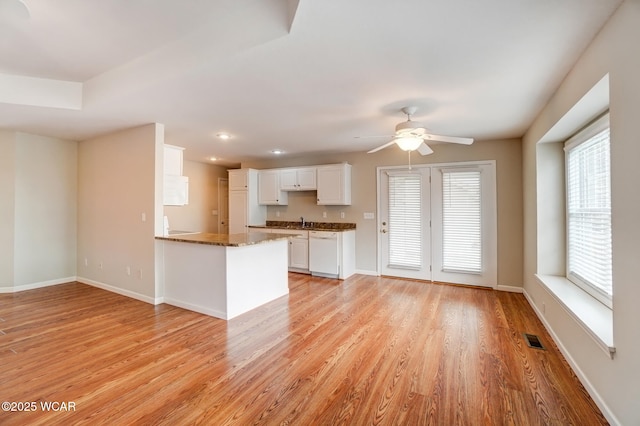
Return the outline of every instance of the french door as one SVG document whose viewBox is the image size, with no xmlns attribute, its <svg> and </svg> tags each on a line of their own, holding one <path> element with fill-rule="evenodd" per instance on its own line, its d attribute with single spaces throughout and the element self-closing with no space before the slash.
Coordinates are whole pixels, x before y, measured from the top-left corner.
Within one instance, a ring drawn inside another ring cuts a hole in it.
<svg viewBox="0 0 640 426">
<path fill-rule="evenodd" d="M 411 170 L 405 169 L 389 169 L 381 170 L 379 174 L 379 185 L 381 197 L 379 208 L 379 237 L 382 260 L 382 275 L 431 280 L 430 267 L 430 199 L 429 168 L 415 168 Z"/>
<path fill-rule="evenodd" d="M 491 287 L 497 288 L 497 243 L 495 161 L 415 166 L 411 170 L 392 167 L 378 169 L 378 226 L 379 270 L 382 275 Z"/>
</svg>

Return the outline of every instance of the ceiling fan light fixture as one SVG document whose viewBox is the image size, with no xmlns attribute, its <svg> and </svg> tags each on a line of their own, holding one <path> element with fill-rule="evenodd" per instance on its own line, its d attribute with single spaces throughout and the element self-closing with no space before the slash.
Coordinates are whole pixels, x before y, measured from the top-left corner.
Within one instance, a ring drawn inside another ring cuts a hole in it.
<svg viewBox="0 0 640 426">
<path fill-rule="evenodd" d="M 411 136 L 403 136 L 395 138 L 394 142 L 404 151 L 413 151 L 419 148 L 422 143 L 423 143 L 423 139 L 419 137 Z"/>
</svg>

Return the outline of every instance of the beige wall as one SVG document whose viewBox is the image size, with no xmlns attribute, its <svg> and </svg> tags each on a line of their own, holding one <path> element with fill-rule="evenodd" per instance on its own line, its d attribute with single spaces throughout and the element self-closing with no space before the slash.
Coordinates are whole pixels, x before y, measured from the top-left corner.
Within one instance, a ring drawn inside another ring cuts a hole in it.
<svg viewBox="0 0 640 426">
<path fill-rule="evenodd" d="M 640 322 L 640 311 L 637 307 L 640 296 L 640 286 L 637 282 L 640 275 L 640 225 L 640 191 L 635 187 L 640 180 L 640 144 L 638 140 L 638 112 L 640 108 L 640 59 L 636 44 L 629 41 L 640 39 L 640 2 L 626 0 L 586 50 L 524 137 L 524 167 L 525 269 L 524 284 L 525 290 L 539 310 L 546 304 L 546 320 L 572 362 L 587 381 L 592 393 L 614 424 L 633 425 L 640 424 L 640 410 L 637 405 L 640 392 L 640 344 L 637 327 Z M 541 258 L 549 241 L 542 212 L 553 207 L 555 195 L 548 199 L 540 196 L 547 191 L 544 176 L 545 159 L 550 154 L 549 149 L 537 143 L 608 73 L 609 79 L 611 132 L 613 281 L 613 333 L 616 352 L 612 360 L 544 289 L 533 276 L 538 271 L 558 269 L 550 260 Z"/>
<path fill-rule="evenodd" d="M 79 143 L 78 234 L 78 264 L 77 268 L 79 280 L 87 282 L 154 303 L 156 295 L 155 248 L 154 234 L 161 228 L 162 207 L 158 208 L 156 197 L 162 173 L 162 158 L 164 129 L 160 124 L 150 124 Z M 127 266 L 132 273 L 127 275 Z M 144 213 L 146 220 L 141 219 Z"/>
<path fill-rule="evenodd" d="M 211 213 L 218 208 L 218 178 L 227 178 L 227 168 L 220 166 L 185 160 L 183 164 L 183 175 L 189 176 L 189 204 L 185 206 L 164 206 L 164 214 L 168 217 L 171 230 L 177 230 L 218 233 L 218 216 Z"/>
<path fill-rule="evenodd" d="M 376 213 L 376 166 L 406 165 L 408 160 L 407 154 L 397 148 L 391 147 L 374 154 L 356 153 L 254 162 L 244 162 L 241 167 L 263 168 L 282 167 L 347 162 L 352 165 L 352 206 L 320 206 L 316 204 L 315 192 L 289 193 L 289 206 L 268 206 L 268 220 L 299 220 L 301 215 L 308 221 L 353 222 L 357 223 L 356 240 L 356 266 L 359 271 L 375 272 L 377 260 L 377 245 L 376 241 L 378 233 L 377 220 L 363 220 L 363 213 L 368 212 Z M 520 139 L 513 140 L 479 141 L 470 146 L 447 144 L 433 145 L 434 154 L 423 157 L 416 153 L 412 153 L 411 160 L 413 164 L 427 164 L 481 160 L 496 160 L 498 215 L 498 284 L 504 286 L 522 286 L 522 244 L 522 179 L 521 170 L 522 160 Z M 322 218 L 323 211 L 327 211 L 327 219 Z M 340 218 L 340 212 L 345 212 L 345 219 Z M 276 217 L 276 212 L 280 212 L 280 217 Z"/>
<path fill-rule="evenodd" d="M 77 146 L 75 142 L 21 133 L 2 132 L 0 136 L 0 196 L 2 200 L 0 211 L 0 227 L 3 237 L 0 243 L 0 287 L 11 287 L 18 290 L 49 284 L 73 280 L 76 274 L 76 239 Z"/>
</svg>

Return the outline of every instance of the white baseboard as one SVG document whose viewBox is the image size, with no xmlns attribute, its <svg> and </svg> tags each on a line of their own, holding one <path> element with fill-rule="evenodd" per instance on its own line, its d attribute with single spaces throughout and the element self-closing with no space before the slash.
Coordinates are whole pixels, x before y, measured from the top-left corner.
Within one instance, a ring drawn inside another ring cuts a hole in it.
<svg viewBox="0 0 640 426">
<path fill-rule="evenodd" d="M 181 308 L 192 311 L 211 316 L 221 319 L 227 320 L 226 313 L 193 304 L 180 301 L 170 298 L 164 298 L 164 303 Z"/>
<path fill-rule="evenodd" d="M 523 293 L 524 290 L 523 287 L 512 286 L 498 285 L 496 288 L 496 290 L 501 291 L 519 293 Z"/>
<path fill-rule="evenodd" d="M 35 289 L 40 288 L 73 282 L 77 281 L 77 277 L 73 276 L 72 277 L 68 277 L 52 280 L 27 284 L 18 286 L 0 287 L 0 293 L 12 293 Z"/>
<path fill-rule="evenodd" d="M 620 425 L 620 423 L 595 388 L 587 378 L 557 335 L 542 313 L 535 304 L 530 296 L 525 289 L 521 290 L 530 305 L 561 352 L 573 370 L 576 375 L 596 404 L 600 409 L 611 425 Z"/>
<path fill-rule="evenodd" d="M 128 290 L 117 287 L 107 284 L 82 277 L 77 277 L 77 281 L 81 283 L 85 284 L 128 297 L 148 303 L 155 305 L 162 303 L 162 298 L 155 298 L 144 295 Z"/>
<path fill-rule="evenodd" d="M 380 275 L 377 271 L 365 270 L 360 270 L 359 269 L 355 270 L 356 275 L 357 274 L 373 276 L 380 276 Z"/>
</svg>

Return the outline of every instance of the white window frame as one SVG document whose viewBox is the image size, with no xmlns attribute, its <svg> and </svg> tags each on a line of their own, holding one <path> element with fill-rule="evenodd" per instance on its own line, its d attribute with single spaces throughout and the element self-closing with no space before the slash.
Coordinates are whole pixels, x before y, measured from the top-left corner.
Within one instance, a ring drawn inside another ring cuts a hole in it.
<svg viewBox="0 0 640 426">
<path fill-rule="evenodd" d="M 569 229 L 570 231 L 569 219 L 568 196 L 569 192 L 568 163 L 568 152 L 586 142 L 591 138 L 606 129 L 610 127 L 609 114 L 608 112 L 588 125 L 565 142 L 564 150 L 565 152 L 565 181 L 566 239 L 566 278 L 572 283 L 586 292 L 600 302 L 609 308 L 612 308 L 612 295 L 608 294 L 600 288 L 582 279 L 579 275 L 573 274 L 570 270 L 570 258 Z"/>
</svg>

